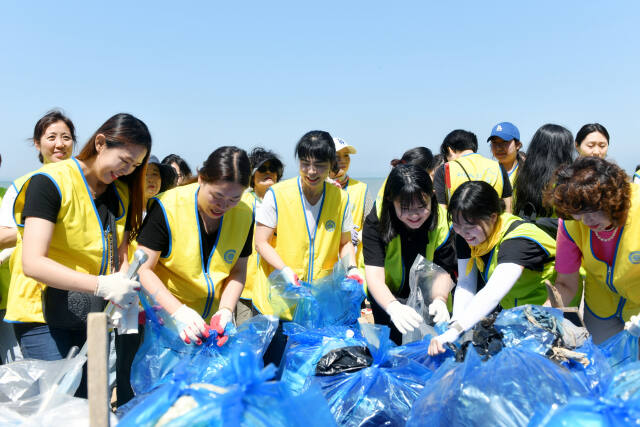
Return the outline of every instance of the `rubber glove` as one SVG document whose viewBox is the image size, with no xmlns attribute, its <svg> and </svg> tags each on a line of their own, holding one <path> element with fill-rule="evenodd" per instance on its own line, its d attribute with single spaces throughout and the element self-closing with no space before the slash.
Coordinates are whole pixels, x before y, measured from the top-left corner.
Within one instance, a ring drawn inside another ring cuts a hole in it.
<svg viewBox="0 0 640 427">
<path fill-rule="evenodd" d="M 94 295 L 98 296 L 110 301 L 117 306 L 123 307 L 127 307 L 137 302 L 137 293 L 140 289 L 140 284 L 137 280 L 129 279 L 121 271 L 113 274 L 98 276 L 97 284 Z"/>
<path fill-rule="evenodd" d="M 396 300 L 388 304 L 385 310 L 389 315 L 396 328 L 403 334 L 405 334 L 412 331 L 420 325 L 423 321 L 422 317 L 412 308 L 399 302 Z"/>
<path fill-rule="evenodd" d="M 361 240 L 361 235 L 355 228 L 351 230 L 351 238 L 353 246 L 357 248 Z"/>
<path fill-rule="evenodd" d="M 364 277 L 358 268 L 354 266 L 351 266 L 347 271 L 347 278 L 355 280 L 360 284 L 362 285 L 364 282 Z"/>
<path fill-rule="evenodd" d="M 282 276 L 287 282 L 288 283 L 297 286 L 301 286 L 297 275 L 290 267 L 286 266 L 280 270 L 280 272 Z"/>
<path fill-rule="evenodd" d="M 640 313 L 639 315 L 635 315 L 630 317 L 630 320 L 625 323 L 624 329 L 628 331 L 632 336 L 639 337 L 640 335 Z"/>
<path fill-rule="evenodd" d="M 230 336 L 225 335 L 225 328 L 228 323 L 232 320 L 232 312 L 227 308 L 222 308 L 212 317 L 209 328 L 210 332 L 215 332 L 217 346 L 220 347 L 226 343 Z"/>
<path fill-rule="evenodd" d="M 176 310 L 171 316 L 176 322 L 181 330 L 180 335 L 181 338 L 185 343 L 190 344 L 193 342 L 199 345 L 202 343 L 201 337 L 208 338 L 209 336 L 209 329 L 206 323 L 196 311 L 183 304 L 183 305 Z"/>
<path fill-rule="evenodd" d="M 447 307 L 446 303 L 442 300 L 438 298 L 435 298 L 428 308 L 429 310 L 429 315 L 433 316 L 433 323 L 449 322 L 450 318 L 450 314 Z"/>
</svg>

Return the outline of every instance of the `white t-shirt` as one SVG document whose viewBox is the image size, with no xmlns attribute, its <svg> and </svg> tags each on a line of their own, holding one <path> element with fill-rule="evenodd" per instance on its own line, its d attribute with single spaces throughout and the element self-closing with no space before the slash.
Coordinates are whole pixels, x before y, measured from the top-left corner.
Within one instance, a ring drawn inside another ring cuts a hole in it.
<svg viewBox="0 0 640 427">
<path fill-rule="evenodd" d="M 7 189 L 5 194 L 2 199 L 2 202 L 0 206 L 0 226 L 15 228 L 17 228 L 14 218 L 13 213 L 13 209 L 14 203 L 17 197 L 17 191 L 14 185 L 12 184 Z"/>
<path fill-rule="evenodd" d="M 256 208 L 256 222 L 275 229 L 277 224 L 277 214 L 275 198 L 273 191 L 267 191 L 261 205 Z M 302 193 L 302 198 L 309 231 L 313 239 L 315 233 L 317 220 L 319 216 L 324 196 L 324 192 L 320 199 L 315 205 L 311 205 Z M 353 222 L 351 210 L 348 205 L 343 220 L 341 233 L 350 232 L 353 228 Z"/>
</svg>

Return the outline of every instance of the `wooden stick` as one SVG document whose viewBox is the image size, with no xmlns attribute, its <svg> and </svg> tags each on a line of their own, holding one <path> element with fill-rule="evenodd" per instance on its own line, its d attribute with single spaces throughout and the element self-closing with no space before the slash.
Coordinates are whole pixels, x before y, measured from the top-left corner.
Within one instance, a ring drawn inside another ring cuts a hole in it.
<svg viewBox="0 0 640 427">
<path fill-rule="evenodd" d="M 88 318 L 87 330 L 88 348 L 88 395 L 89 401 L 90 423 L 90 427 L 109 427 L 109 414 L 108 377 L 108 348 L 107 317 L 105 313 L 89 313 Z"/>
</svg>

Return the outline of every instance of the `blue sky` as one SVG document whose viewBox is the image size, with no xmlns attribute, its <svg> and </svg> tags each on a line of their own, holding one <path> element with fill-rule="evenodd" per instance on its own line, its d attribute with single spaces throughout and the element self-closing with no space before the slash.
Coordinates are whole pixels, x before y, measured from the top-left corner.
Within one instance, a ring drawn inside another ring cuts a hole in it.
<svg viewBox="0 0 640 427">
<path fill-rule="evenodd" d="M 4 2 L 0 22 L 0 125 L 2 129 L 0 180 L 10 180 L 38 166 L 35 151 L 27 141 L 38 118 L 52 107 L 62 108 L 75 122 L 80 145 L 110 116 L 119 112 L 130 112 L 147 123 L 154 139 L 153 153 L 161 158 L 172 151 L 185 157 L 195 168 L 219 145 L 237 145 L 246 149 L 262 144 L 281 154 L 287 166 L 286 177 L 296 173 L 292 152 L 297 139 L 308 130 L 321 129 L 344 138 L 360 151 L 352 157 L 351 176 L 369 177 L 386 175 L 389 161 L 411 147 L 423 144 L 436 152 L 445 134 L 458 127 L 477 133 L 483 155 L 489 153 L 485 141 L 494 123 L 511 120 L 519 127 L 525 147 L 538 126 L 556 122 L 575 132 L 585 123 L 597 121 L 605 125 L 611 134 L 610 156 L 630 172 L 640 160 L 638 147 L 640 90 L 640 39 L 638 21 L 640 2 L 458 2 L 454 3 L 349 1 L 297 2 L 181 2 L 140 1 L 91 3 L 83 2 L 11 2 Z"/>
</svg>

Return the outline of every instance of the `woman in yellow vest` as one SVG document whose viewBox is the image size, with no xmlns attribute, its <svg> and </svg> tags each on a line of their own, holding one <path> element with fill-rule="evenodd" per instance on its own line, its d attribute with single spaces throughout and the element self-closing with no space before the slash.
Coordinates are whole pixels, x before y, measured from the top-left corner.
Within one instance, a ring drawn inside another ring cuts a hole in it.
<svg viewBox="0 0 640 427">
<path fill-rule="evenodd" d="M 446 303 L 453 284 L 450 274 L 456 269 L 456 259 L 453 243 L 453 238 L 447 218 L 446 210 L 437 204 L 428 173 L 421 167 L 407 164 L 394 167 L 387 180 L 380 215 L 374 210 L 366 218 L 363 236 L 366 280 L 373 314 L 376 323 L 390 326 L 392 340 L 400 345 L 402 340 L 402 334 L 411 331 L 420 324 L 423 319 L 415 310 L 403 304 L 409 296 L 409 272 L 416 258 L 419 254 L 443 268 L 446 272 L 439 273 L 434 279 L 431 295 L 432 303 L 428 309 L 436 322 L 449 321 L 449 314 Z"/>
<path fill-rule="evenodd" d="M 60 111 L 52 110 L 39 119 L 34 128 L 32 141 L 38 152 L 38 157 L 41 163 L 47 164 L 65 160 L 71 157 L 76 140 L 75 129 L 72 121 Z M 3 198 L 0 208 L 0 322 L 2 321 L 7 306 L 8 293 L 11 276 L 9 270 L 9 258 L 16 245 L 18 232 L 13 213 L 13 206 L 17 196 L 17 186 L 21 187 L 31 173 L 19 178 L 8 188 Z M 0 347 L 4 363 L 14 361 L 16 357 L 21 358 L 20 350 L 11 325 L 3 321 L 0 325 L 2 340 Z"/>
<path fill-rule="evenodd" d="M 468 181 L 459 186 L 453 195 L 449 205 L 449 213 L 456 235 L 456 251 L 458 258 L 458 281 L 455 293 L 452 322 L 446 332 L 432 340 L 429 349 L 429 355 L 444 352 L 444 344 L 456 340 L 460 334 L 471 328 L 499 305 L 506 309 L 525 304 L 543 304 L 548 297 L 544 280 L 553 280 L 554 270 L 555 240 L 535 225 L 505 212 L 503 203 L 494 188 L 484 181 Z"/>
<path fill-rule="evenodd" d="M 351 160 L 350 156 L 357 153 L 356 149 L 341 138 L 333 138 L 334 143 L 336 150 L 336 172 L 331 171 L 330 176 L 343 190 L 347 191 L 349 198 L 349 203 L 353 220 L 352 241 L 356 251 L 357 265 L 360 269 L 364 270 L 364 264 L 362 244 L 362 236 L 363 224 L 365 215 L 369 212 L 372 206 L 372 202 L 367 196 L 367 184 L 352 178 L 348 175 Z"/>
<path fill-rule="evenodd" d="M 216 314 L 223 329 L 231 319 L 244 285 L 248 258 L 251 253 L 253 223 L 251 207 L 241 201 L 244 190 L 248 187 L 251 170 L 248 157 L 245 151 L 236 147 L 227 146 L 216 149 L 207 159 L 198 173 L 197 182 L 172 189 L 151 199 L 143 227 L 137 241 L 138 247 L 148 253 L 149 259 L 142 267 L 139 274 L 141 283 L 149 294 L 170 314 L 179 326 L 181 338 L 187 343 L 200 344 L 203 337 L 208 337 L 206 322 Z"/>
<path fill-rule="evenodd" d="M 249 205 L 252 209 L 254 221 L 256 213 L 259 208 L 268 189 L 282 178 L 283 170 L 283 165 L 276 154 L 261 147 L 255 147 L 249 155 L 252 170 L 249 187 L 243 196 L 243 201 Z M 255 281 L 260 259 L 254 245 L 250 256 L 247 262 L 247 271 L 245 285 L 240 299 L 236 307 L 236 323 L 241 324 L 257 313 L 252 303 L 252 294 L 253 284 Z"/>
<path fill-rule="evenodd" d="M 329 275 L 338 259 L 348 259 L 348 273 L 362 283 L 362 275 L 355 264 L 355 252 L 351 240 L 352 220 L 348 194 L 325 181 L 336 161 L 335 147 L 331 135 L 323 131 L 311 131 L 304 135 L 296 145 L 295 154 L 299 161 L 299 176 L 279 183 L 269 189 L 257 214 L 255 244 L 261 260 L 253 293 L 253 304 L 263 314 L 274 314 L 268 298 L 269 292 L 268 276 L 275 270 L 279 270 L 282 276 L 291 284 L 299 284 L 299 280 L 311 282 Z M 280 326 L 265 356 L 265 362 L 279 364 L 286 341 Z M 291 320 L 291 312 L 279 314 L 285 320 Z"/>
<path fill-rule="evenodd" d="M 491 134 L 487 140 L 491 145 L 491 152 L 496 159 L 504 168 L 507 172 L 513 193 L 515 190 L 515 184 L 519 169 L 524 162 L 525 158 L 524 153 L 520 151 L 523 145 L 520 139 L 520 134 L 518 128 L 510 122 L 501 122 L 492 128 Z"/>
<path fill-rule="evenodd" d="M 19 189 L 14 208 L 15 219 L 21 233 L 11 263 L 12 276 L 5 321 L 12 322 L 25 357 L 48 360 L 55 360 L 66 356 L 71 346 L 82 346 L 86 339 L 86 317 L 89 311 L 101 311 L 108 300 L 125 308 L 136 303 L 139 283 L 129 279 L 120 271 L 127 267 L 126 257 L 130 235 L 135 235 L 141 223 L 146 160 L 151 146 L 151 137 L 145 123 L 128 114 L 118 114 L 106 121 L 91 137 L 76 158 L 46 165 L 34 173 Z"/>
<path fill-rule="evenodd" d="M 507 171 L 500 163 L 489 159 L 477 153 L 478 147 L 477 136 L 471 132 L 463 130 L 454 130 L 445 137 L 440 148 L 441 154 L 447 159 L 446 163 L 437 169 L 434 175 L 434 186 L 437 199 L 439 204 L 447 206 L 452 195 L 461 184 L 468 181 L 483 181 L 490 184 L 504 201 L 507 212 L 511 212 L 511 204 L 512 190 Z"/>
<path fill-rule="evenodd" d="M 566 219 L 559 223 L 557 243 L 556 268 L 558 274 L 555 284 L 564 302 L 571 300 L 577 292 L 579 281 L 579 269 L 581 265 L 586 269 L 584 321 L 595 342 L 600 343 L 623 329 L 624 322 L 640 312 L 640 187 L 630 183 L 627 175 L 619 166 L 597 157 L 581 157 L 571 164 L 558 170 L 556 185 L 548 195 L 559 215 Z"/>
</svg>

